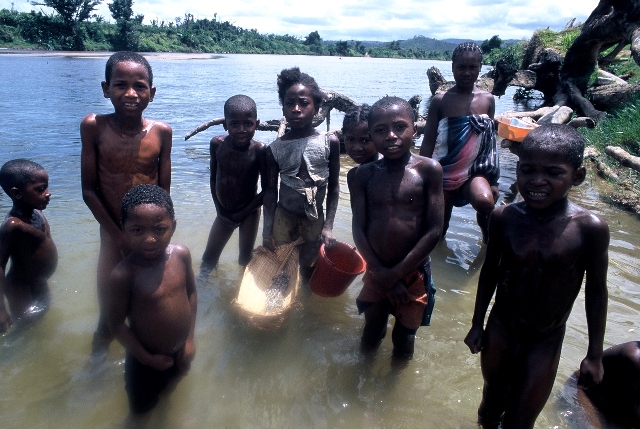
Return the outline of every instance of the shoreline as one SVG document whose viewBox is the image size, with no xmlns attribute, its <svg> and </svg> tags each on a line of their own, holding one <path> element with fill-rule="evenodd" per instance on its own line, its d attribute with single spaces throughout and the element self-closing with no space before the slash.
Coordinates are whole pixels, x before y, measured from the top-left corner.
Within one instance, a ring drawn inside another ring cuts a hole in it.
<svg viewBox="0 0 640 429">
<path fill-rule="evenodd" d="M 29 49 L 0 48 L 0 57 L 4 55 L 11 56 L 57 57 L 90 58 L 107 58 L 112 55 L 115 51 L 59 51 L 51 50 Z M 196 59 L 215 59 L 222 58 L 227 54 L 209 53 L 156 52 L 141 52 L 140 54 L 146 57 L 151 57 L 158 60 L 175 59 L 181 60 Z"/>
</svg>

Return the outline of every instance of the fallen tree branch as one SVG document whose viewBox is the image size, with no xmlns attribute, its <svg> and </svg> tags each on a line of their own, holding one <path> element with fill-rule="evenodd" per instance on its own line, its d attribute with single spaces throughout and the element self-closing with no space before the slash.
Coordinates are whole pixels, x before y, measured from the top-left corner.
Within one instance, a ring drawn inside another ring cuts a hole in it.
<svg viewBox="0 0 640 429">
<path fill-rule="evenodd" d="M 593 147 L 587 147 L 584 151 L 584 159 L 594 162 L 597 171 L 600 176 L 606 179 L 614 181 L 619 181 L 619 176 L 604 163 L 601 158 L 601 154 Z"/>
<path fill-rule="evenodd" d="M 615 159 L 624 166 L 640 172 L 640 157 L 634 156 L 630 154 L 623 149 L 619 147 L 615 146 L 607 146 L 605 149 L 605 153 Z"/>
</svg>

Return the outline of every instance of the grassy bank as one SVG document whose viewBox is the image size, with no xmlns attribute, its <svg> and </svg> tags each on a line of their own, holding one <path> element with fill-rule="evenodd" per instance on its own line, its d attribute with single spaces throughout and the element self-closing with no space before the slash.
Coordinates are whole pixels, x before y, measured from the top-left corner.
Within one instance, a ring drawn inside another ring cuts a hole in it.
<svg viewBox="0 0 640 429">
<path fill-rule="evenodd" d="M 619 177 L 619 181 L 612 181 L 609 197 L 612 202 L 631 210 L 640 213 L 640 173 L 632 169 L 623 166 L 610 156 L 605 155 L 605 147 L 610 146 L 619 146 L 632 155 L 640 157 L 640 97 L 609 113 L 609 117 L 602 121 L 593 129 L 580 128 L 587 141 L 587 145 L 594 147 L 601 154 L 600 159 Z"/>
</svg>

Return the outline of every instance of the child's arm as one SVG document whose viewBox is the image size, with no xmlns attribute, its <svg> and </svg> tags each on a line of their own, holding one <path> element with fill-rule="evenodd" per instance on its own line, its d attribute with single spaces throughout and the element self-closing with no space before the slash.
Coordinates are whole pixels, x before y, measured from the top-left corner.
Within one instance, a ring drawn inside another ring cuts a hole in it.
<svg viewBox="0 0 640 429">
<path fill-rule="evenodd" d="M 158 185 L 168 193 L 170 193 L 171 177 L 171 161 L 172 137 L 172 129 L 168 124 L 162 123 L 162 127 L 160 132 L 161 146 L 161 150 L 159 158 L 158 173 Z"/>
<path fill-rule="evenodd" d="M 125 322 L 129 305 L 131 278 L 131 274 L 120 263 L 112 272 L 108 281 L 108 288 L 109 294 L 107 298 L 107 307 L 106 311 L 108 324 L 110 330 L 127 351 L 133 355 L 140 363 L 160 371 L 170 368 L 174 363 L 173 359 L 170 355 L 155 354 L 151 354 L 143 347 Z"/>
<path fill-rule="evenodd" d="M 483 348 L 482 339 L 484 331 L 484 321 L 487 310 L 493 296 L 496 290 L 498 281 L 499 265 L 502 255 L 502 245 L 500 239 L 502 236 L 502 217 L 503 206 L 493 211 L 489 221 L 489 238 L 485 260 L 481 269 L 478 285 L 472 322 L 472 326 L 469 331 L 464 340 L 465 343 L 473 354 L 480 352 Z"/>
<path fill-rule="evenodd" d="M 432 100 L 429 107 L 426 122 L 424 135 L 420 150 L 420 155 L 431 158 L 432 157 L 435 146 L 437 135 L 438 126 L 440 118 L 440 105 L 442 101 L 442 94 L 437 94 Z"/>
<path fill-rule="evenodd" d="M 367 225 L 367 196 L 366 192 L 368 183 L 371 178 L 373 171 L 370 165 L 365 166 L 363 165 L 355 171 L 352 194 L 351 193 L 352 215 L 352 233 L 355 245 L 365 261 L 369 270 L 379 267 L 383 267 L 383 265 L 379 260 L 368 242 L 366 231 Z"/>
<path fill-rule="evenodd" d="M 12 229 L 9 224 L 11 220 L 6 220 L 0 228 L 0 333 L 4 333 L 12 324 L 11 318 L 5 304 L 5 283 L 6 279 L 5 272 L 10 255 L 10 250 L 12 246 L 12 236 L 11 231 Z"/>
<path fill-rule="evenodd" d="M 606 282 L 608 263 L 609 230 L 605 221 L 594 215 L 590 215 L 590 223 L 586 226 L 587 232 L 587 239 L 585 245 L 586 263 L 585 306 L 587 319 L 589 343 L 587 354 L 580 366 L 579 386 L 584 387 L 600 383 L 604 372 L 602 365 L 603 342 L 605 333 L 608 295 Z"/>
<path fill-rule="evenodd" d="M 327 189 L 326 217 L 322 231 L 321 238 L 323 242 L 328 248 L 335 244 L 336 240 L 333 235 L 332 231 L 335 217 L 338 205 L 340 190 L 339 182 L 340 166 L 340 144 L 338 138 L 332 133 L 330 137 L 329 174 Z"/>
<path fill-rule="evenodd" d="M 190 252 L 186 247 L 180 245 L 176 245 L 176 249 L 180 252 L 181 257 L 185 265 L 186 273 L 186 277 L 185 281 L 187 294 L 192 312 L 192 319 L 190 331 L 185 345 L 176 358 L 176 362 L 181 373 L 184 373 L 188 371 L 191 363 L 194 358 L 196 349 L 194 340 L 195 324 L 197 309 L 197 294 L 194 274 L 192 266 L 192 260 Z"/>
<path fill-rule="evenodd" d="M 222 207 L 217 196 L 216 186 L 217 180 L 217 151 L 227 135 L 220 135 L 222 136 L 217 136 L 211 139 L 210 144 L 210 191 L 216 210 L 217 216 L 219 216 L 223 219 L 233 222 L 229 217 L 229 215 Z"/>
<path fill-rule="evenodd" d="M 80 130 L 82 146 L 81 153 L 81 183 L 83 200 L 89 208 L 95 218 L 98 222 L 121 248 L 126 248 L 123 232 L 111 216 L 104 204 L 98 186 L 98 179 L 97 150 L 96 146 L 99 132 L 99 128 L 96 122 L 96 114 L 90 114 L 83 119 L 80 126 Z"/>
<path fill-rule="evenodd" d="M 273 156 L 271 149 L 267 146 L 266 151 L 265 160 L 266 166 L 266 180 L 263 181 L 264 191 L 263 203 L 264 207 L 263 230 L 263 246 L 271 250 L 275 250 L 275 241 L 273 235 L 273 226 L 277 201 L 277 189 L 279 169 L 278 165 Z"/>
</svg>

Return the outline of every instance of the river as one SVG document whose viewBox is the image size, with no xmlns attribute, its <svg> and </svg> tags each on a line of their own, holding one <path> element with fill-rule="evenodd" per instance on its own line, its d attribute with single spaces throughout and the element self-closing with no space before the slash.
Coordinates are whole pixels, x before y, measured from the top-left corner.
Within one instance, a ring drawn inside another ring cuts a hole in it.
<svg viewBox="0 0 640 429">
<path fill-rule="evenodd" d="M 363 357 L 358 348 L 364 318 L 358 315 L 354 301 L 362 282 L 358 278 L 342 297 L 325 298 L 303 293 L 303 308 L 292 315 L 284 328 L 271 334 L 250 329 L 229 307 L 243 275 L 237 265 L 237 234 L 232 237 L 222 256 L 219 270 L 206 281 L 198 282 L 197 353 L 190 372 L 139 427 L 175 428 L 474 428 L 482 384 L 478 355 L 471 355 L 462 340 L 469 329 L 479 271 L 484 255 L 472 208 L 454 209 L 450 231 L 432 254 L 433 273 L 438 293 L 431 327 L 419 328 L 414 359 L 402 367 L 392 365 L 390 334 L 374 357 Z M 13 330 L 0 338 L 0 428 L 116 428 L 126 426 L 128 410 L 123 377 L 123 348 L 112 343 L 105 365 L 96 369 L 89 364 L 90 345 L 98 314 L 95 277 L 99 241 L 98 225 L 81 199 L 79 122 L 87 114 L 113 111 L 100 89 L 107 53 L 88 53 L 81 56 L 0 51 L 0 163 L 22 156 L 43 164 L 50 174 L 51 203 L 45 212 L 60 254 L 59 267 L 50 282 L 53 295 L 52 306 L 43 319 L 26 328 Z M 316 78 L 320 86 L 370 104 L 386 94 L 407 98 L 422 93 L 424 111 L 429 92 L 426 69 L 435 64 L 451 80 L 450 62 L 410 60 L 295 56 L 150 54 L 157 94 L 145 115 L 168 122 L 173 127 L 172 190 L 179 225 L 173 239 L 190 247 L 196 272 L 215 213 L 208 184 L 208 140 L 224 131 L 219 126 L 184 142 L 184 134 L 206 120 L 221 116 L 223 103 L 231 95 L 242 93 L 255 98 L 261 120 L 281 117 L 275 84 L 278 71 L 296 65 Z M 610 301 L 605 346 L 638 339 L 640 264 L 640 229 L 637 217 L 609 206 L 598 197 L 598 178 L 590 172 L 587 182 L 572 191 L 570 198 L 608 220 L 611 231 L 609 278 Z M 583 293 L 579 295 L 569 320 L 557 378 L 549 400 L 537 422 L 536 428 L 590 428 L 575 398 L 575 385 L 568 381 L 587 351 L 587 333 Z M 350 206 L 345 173 L 354 165 L 345 155 L 341 159 L 341 195 L 334 233 L 338 239 L 352 243 Z M 502 176 L 499 184 L 503 198 L 515 178 L 515 156 L 501 149 Z M 497 100 L 497 113 L 514 108 L 509 94 Z M 8 213 L 12 203 L 4 193 L 0 197 L 0 214 Z M 259 132 L 255 137 L 267 143 L 275 139 L 275 133 Z M 333 112 L 331 126 L 338 128 L 342 116 Z"/>
</svg>

